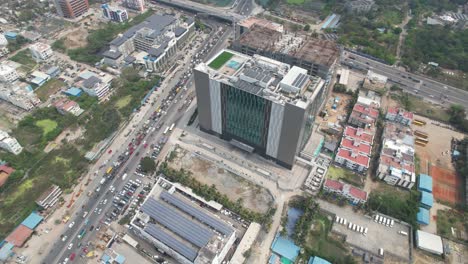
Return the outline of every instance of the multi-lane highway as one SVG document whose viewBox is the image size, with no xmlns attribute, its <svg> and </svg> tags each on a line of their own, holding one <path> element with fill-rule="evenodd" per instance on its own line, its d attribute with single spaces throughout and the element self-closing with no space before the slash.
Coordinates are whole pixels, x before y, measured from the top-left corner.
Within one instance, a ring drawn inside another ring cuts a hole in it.
<svg viewBox="0 0 468 264">
<path fill-rule="evenodd" d="M 187 73 L 192 65 L 191 63 L 184 63 L 163 87 L 160 88 L 160 94 L 155 103 L 151 111 L 144 113 L 139 113 L 144 115 L 142 121 L 134 127 L 133 132 L 141 131 L 145 122 L 149 132 L 141 140 L 146 143 L 141 144 L 134 150 L 134 154 L 117 170 L 115 178 L 107 181 L 101 185 L 99 177 L 94 182 L 90 184 L 85 192 L 93 191 L 93 195 L 87 199 L 81 201 L 74 212 L 72 217 L 67 224 L 66 230 L 63 234 L 62 238 L 58 238 L 48 255 L 42 261 L 42 263 L 61 263 L 72 254 L 75 253 L 75 262 L 84 262 L 85 260 L 79 258 L 88 242 L 93 240 L 96 235 L 96 228 L 103 226 L 112 205 L 112 201 L 116 193 L 123 189 L 124 185 L 131 179 L 140 178 L 133 173 L 136 169 L 141 158 L 146 156 L 147 152 L 151 153 L 150 145 L 155 144 L 161 139 L 165 127 L 178 121 L 185 112 L 186 101 L 193 93 L 190 89 L 192 82 L 192 78 L 187 78 L 187 90 L 179 93 L 175 97 L 172 90 Z M 204 57 L 208 54 L 208 56 L 214 51 L 223 47 L 219 44 L 225 42 L 232 32 L 228 29 L 226 33 L 218 35 L 218 40 L 211 50 L 206 49 L 205 45 L 201 44 L 195 51 Z M 113 151 L 112 155 L 107 162 L 106 168 L 115 162 L 128 151 L 127 146 L 135 136 L 130 134 L 125 141 L 121 148 Z M 167 113 L 159 119 L 155 121 L 151 119 L 154 109 L 164 101 L 166 102 L 166 107 L 163 112 Z M 214 31 L 217 33 L 220 25 L 216 23 L 211 24 Z M 163 122 L 164 124 L 160 130 L 153 129 Z M 87 231 L 83 237 L 78 237 L 83 229 Z M 128 176 L 124 179 L 120 178 L 125 172 Z M 99 192 L 94 192 L 98 186 L 101 186 Z M 112 193 L 110 190 L 111 186 L 116 189 Z M 135 196 L 141 190 L 141 186 L 135 193 Z M 69 228 L 70 223 L 75 223 Z M 171 100 L 163 100 L 169 97 Z M 201 54 L 204 50 L 205 54 Z M 190 60 L 189 56 L 186 60 Z M 104 173 L 102 171 L 99 176 Z"/>
<path fill-rule="evenodd" d="M 362 70 L 371 70 L 377 73 L 388 77 L 389 82 L 397 84 L 405 91 L 425 98 L 426 99 L 442 105 L 457 104 L 464 106 L 468 106 L 468 92 L 433 80 L 428 78 L 403 71 L 399 69 L 353 53 L 344 50 L 341 60 L 341 63 L 350 67 Z"/>
</svg>

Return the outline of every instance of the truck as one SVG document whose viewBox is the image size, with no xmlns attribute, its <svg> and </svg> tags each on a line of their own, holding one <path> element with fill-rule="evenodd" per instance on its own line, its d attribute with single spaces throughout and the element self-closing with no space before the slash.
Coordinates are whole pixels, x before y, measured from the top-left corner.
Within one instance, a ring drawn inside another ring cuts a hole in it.
<svg viewBox="0 0 468 264">
<path fill-rule="evenodd" d="M 109 167 L 106 171 L 107 175 L 108 174 L 112 173 L 113 169 L 112 165 L 111 167 Z"/>
<path fill-rule="evenodd" d="M 80 232 L 78 236 L 79 239 L 82 239 L 86 233 L 86 229 L 84 227 Z"/>
<path fill-rule="evenodd" d="M 169 131 L 172 131 L 175 126 L 175 123 L 174 123 L 170 126 Z"/>
<path fill-rule="evenodd" d="M 163 133 L 165 136 L 169 130 L 169 126 L 167 126 Z"/>
<path fill-rule="evenodd" d="M 102 185 L 105 183 L 106 179 L 107 178 L 102 178 L 100 182 L 101 186 Z"/>
</svg>

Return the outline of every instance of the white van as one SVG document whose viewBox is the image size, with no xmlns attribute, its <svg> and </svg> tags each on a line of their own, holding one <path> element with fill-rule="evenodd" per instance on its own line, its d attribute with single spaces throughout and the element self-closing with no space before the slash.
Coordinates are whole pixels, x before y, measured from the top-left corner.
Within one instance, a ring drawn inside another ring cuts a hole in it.
<svg viewBox="0 0 468 264">
<path fill-rule="evenodd" d="M 379 248 L 379 255 L 382 256 L 384 255 L 384 251 L 383 248 Z"/>
<path fill-rule="evenodd" d="M 348 220 L 344 219 L 344 223 L 342 224 L 347 225 L 347 221 Z"/>
<path fill-rule="evenodd" d="M 390 219 L 386 219 L 386 223 L 385 223 L 388 228 L 390 225 Z"/>
<path fill-rule="evenodd" d="M 350 222 L 348 226 L 348 229 L 352 229 L 353 224 Z"/>
<path fill-rule="evenodd" d="M 336 216 L 335 221 L 336 222 L 338 223 L 340 221 L 340 217 Z"/>
<path fill-rule="evenodd" d="M 374 221 L 377 222 L 378 222 L 379 216 L 380 215 L 375 215 L 374 217 Z"/>
<path fill-rule="evenodd" d="M 395 226 L 394 225 L 394 219 L 391 219 L 390 226 L 391 227 Z"/>
<path fill-rule="evenodd" d="M 367 226 L 364 230 L 363 234 L 366 235 L 367 235 L 368 230 Z"/>
<path fill-rule="evenodd" d="M 398 233 L 402 235 L 406 236 L 409 234 L 407 232 L 403 231 L 399 231 Z"/>
<path fill-rule="evenodd" d="M 383 222 L 385 218 L 381 216 L 379 216 L 379 224 L 383 224 L 381 223 Z"/>
<path fill-rule="evenodd" d="M 122 180 L 125 180 L 126 176 L 127 178 L 127 173 L 125 173 L 124 175 L 123 173 Z"/>
</svg>

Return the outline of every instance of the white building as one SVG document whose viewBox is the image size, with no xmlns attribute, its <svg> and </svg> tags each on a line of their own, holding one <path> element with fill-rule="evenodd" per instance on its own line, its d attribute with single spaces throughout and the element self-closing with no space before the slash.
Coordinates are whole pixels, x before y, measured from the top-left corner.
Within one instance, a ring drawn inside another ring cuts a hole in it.
<svg viewBox="0 0 468 264">
<path fill-rule="evenodd" d="M 0 57 L 2 57 L 9 53 L 9 51 L 7 47 L 8 43 L 8 42 L 4 35 L 2 34 L 0 34 Z"/>
<path fill-rule="evenodd" d="M 16 155 L 20 154 L 23 148 L 21 146 L 15 138 L 11 137 L 10 137 L 8 133 L 2 130 L 0 130 L 0 148 L 4 149 Z"/>
<path fill-rule="evenodd" d="M 30 45 L 29 49 L 33 58 L 37 61 L 44 61 L 51 57 L 53 54 L 53 52 L 50 45 L 44 43 L 38 42 L 31 45 Z"/>
<path fill-rule="evenodd" d="M 438 255 L 442 255 L 444 253 L 443 244 L 442 238 L 440 236 L 429 233 L 420 230 L 416 230 L 416 244 L 419 249 Z"/>
<path fill-rule="evenodd" d="M 3 63 L 1 64 L 0 65 L 0 82 L 4 82 L 11 83 L 18 79 L 19 77 L 19 76 L 16 70 L 13 68 Z"/>
<path fill-rule="evenodd" d="M 7 85 L 0 84 L 0 99 L 4 100 L 12 104 L 25 110 L 31 110 L 36 106 L 40 104 L 40 101 L 34 93 L 30 85 L 23 83 L 19 82 L 15 82 Z"/>
<path fill-rule="evenodd" d="M 91 96 L 97 97 L 100 102 L 109 96 L 111 83 L 113 78 L 110 75 L 102 73 L 101 75 L 94 74 L 94 73 L 89 71 L 85 71 L 78 76 L 83 79 L 76 85 Z"/>
</svg>

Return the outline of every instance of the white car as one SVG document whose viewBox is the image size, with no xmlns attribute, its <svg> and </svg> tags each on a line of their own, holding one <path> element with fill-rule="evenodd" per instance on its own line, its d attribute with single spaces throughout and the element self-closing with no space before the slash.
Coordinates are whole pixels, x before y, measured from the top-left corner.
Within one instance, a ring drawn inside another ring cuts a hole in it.
<svg viewBox="0 0 468 264">
<path fill-rule="evenodd" d="M 103 202 L 104 205 L 107 204 L 107 200 L 106 198 Z"/>
<path fill-rule="evenodd" d="M 69 236 L 63 236 L 62 239 L 63 242 L 65 242 L 68 237 Z"/>
<path fill-rule="evenodd" d="M 98 214 L 99 216 L 101 214 L 102 210 L 103 209 L 99 209 Z"/>
<path fill-rule="evenodd" d="M 68 247 L 68 250 L 72 249 L 73 245 L 73 243 L 70 243 Z"/>
<path fill-rule="evenodd" d="M 74 221 L 69 224 L 69 228 L 72 228 L 74 226 L 75 222 Z"/>
</svg>

